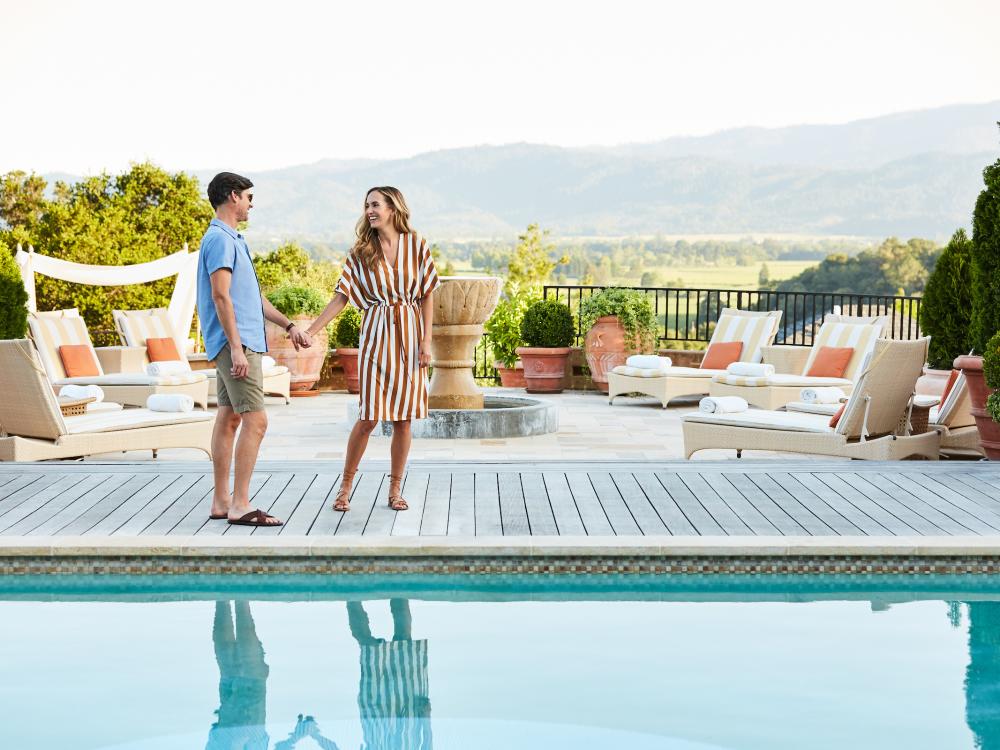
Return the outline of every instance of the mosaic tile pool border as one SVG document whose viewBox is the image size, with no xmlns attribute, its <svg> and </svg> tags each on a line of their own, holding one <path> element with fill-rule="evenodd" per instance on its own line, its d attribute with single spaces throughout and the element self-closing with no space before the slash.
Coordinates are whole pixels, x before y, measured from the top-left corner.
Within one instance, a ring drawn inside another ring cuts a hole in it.
<svg viewBox="0 0 1000 750">
<path fill-rule="evenodd" d="M 255 556 L 193 556 L 189 557 L 132 555 L 114 556 L 11 556 L 0 558 L 0 576 L 36 575 L 255 575 L 310 574 L 316 575 L 415 574 L 457 575 L 646 574 L 795 575 L 931 575 L 1000 575 L 1000 557 L 956 555 L 926 556 L 863 555 L 779 556 L 543 556 L 522 559 L 508 556 L 430 557 L 315 556 L 311 557 Z"/>
</svg>

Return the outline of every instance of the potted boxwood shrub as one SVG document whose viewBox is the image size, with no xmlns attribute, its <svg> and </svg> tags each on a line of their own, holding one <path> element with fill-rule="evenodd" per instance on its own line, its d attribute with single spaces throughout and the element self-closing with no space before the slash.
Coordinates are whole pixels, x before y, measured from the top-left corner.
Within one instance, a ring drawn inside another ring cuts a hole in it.
<svg viewBox="0 0 1000 750">
<path fill-rule="evenodd" d="M 344 373 L 349 393 L 356 394 L 360 392 L 358 362 L 361 320 L 361 314 L 357 309 L 348 305 L 339 315 L 334 325 L 334 337 L 337 348 L 336 353 Z"/>
<path fill-rule="evenodd" d="M 286 333 L 281 327 L 268 321 L 265 325 L 269 354 L 280 364 L 288 367 L 291 375 L 291 394 L 300 396 L 315 393 L 310 390 L 319 380 L 328 349 L 328 338 L 325 330 L 316 335 L 312 347 L 296 350 Z M 286 284 L 271 291 L 266 296 L 273 306 L 304 329 L 322 311 L 327 301 L 320 292 L 308 287 Z"/>
<path fill-rule="evenodd" d="M 607 288 L 597 292 L 581 302 L 581 328 L 587 330 L 585 341 L 585 353 L 592 380 L 602 392 L 608 392 L 607 373 L 616 366 L 624 364 L 629 354 L 653 352 L 657 338 L 657 323 L 652 304 L 646 294 L 637 290 L 617 288 Z"/>
<path fill-rule="evenodd" d="M 573 317 L 567 306 L 553 300 L 537 300 L 528 307 L 521 322 L 521 337 L 526 346 L 517 347 L 516 352 L 523 361 L 527 392 L 535 393 L 559 393 L 563 391 L 566 361 L 571 351 L 570 345 L 574 337 Z"/>
<path fill-rule="evenodd" d="M 27 310 L 26 305 L 28 298 L 18 266 L 13 256 L 8 248 L 0 241 L 0 339 L 21 339 L 25 337 L 27 329 Z"/>
<path fill-rule="evenodd" d="M 967 353 L 971 350 L 970 326 L 972 299 L 971 268 L 971 242 L 961 228 L 954 235 L 938 259 L 925 287 L 920 309 L 920 327 L 923 334 L 931 337 L 927 366 L 917 385 L 917 392 L 941 396 L 956 358 Z"/>
<path fill-rule="evenodd" d="M 503 386 L 521 388 L 526 388 L 523 366 L 516 351 L 522 342 L 521 325 L 525 311 L 536 298 L 523 293 L 512 295 L 500 301 L 484 327 L 488 337 L 489 348 L 491 352 Z"/>
</svg>

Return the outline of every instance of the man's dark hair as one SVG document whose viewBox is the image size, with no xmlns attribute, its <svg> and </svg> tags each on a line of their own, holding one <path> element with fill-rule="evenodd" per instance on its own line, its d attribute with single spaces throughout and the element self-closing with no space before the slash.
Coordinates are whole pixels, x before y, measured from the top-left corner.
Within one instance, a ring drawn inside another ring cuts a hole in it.
<svg viewBox="0 0 1000 750">
<path fill-rule="evenodd" d="M 214 177 L 208 185 L 207 192 L 212 208 L 216 209 L 227 201 L 230 195 L 234 190 L 238 193 L 254 186 L 248 178 L 229 172 L 221 172 Z"/>
</svg>

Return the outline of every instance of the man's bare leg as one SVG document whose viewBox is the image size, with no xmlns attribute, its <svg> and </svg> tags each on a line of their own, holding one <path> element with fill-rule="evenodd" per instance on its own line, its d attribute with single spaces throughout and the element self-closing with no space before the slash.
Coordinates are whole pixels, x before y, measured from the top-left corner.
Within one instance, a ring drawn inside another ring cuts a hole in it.
<svg viewBox="0 0 1000 750">
<path fill-rule="evenodd" d="M 214 516 L 224 516 L 228 513 L 232 500 L 232 496 L 229 489 L 229 478 L 233 454 L 233 447 L 236 433 L 241 421 L 240 416 L 229 406 L 220 406 L 214 423 L 212 439 L 212 452 L 214 483 L 213 499 L 210 514 Z"/>
<path fill-rule="evenodd" d="M 253 510 L 249 500 L 249 486 L 261 443 L 267 428 L 267 416 L 265 410 L 246 412 L 241 415 L 242 422 L 235 449 L 235 470 L 233 500 L 228 514 L 230 520 L 237 520 Z M 279 524 L 279 519 L 271 519 L 267 524 Z"/>
</svg>

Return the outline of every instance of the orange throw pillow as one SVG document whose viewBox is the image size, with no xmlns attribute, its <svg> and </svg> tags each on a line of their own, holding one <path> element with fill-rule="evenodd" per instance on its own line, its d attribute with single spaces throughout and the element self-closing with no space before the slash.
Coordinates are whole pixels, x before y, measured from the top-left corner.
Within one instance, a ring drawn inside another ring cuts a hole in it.
<svg viewBox="0 0 1000 750">
<path fill-rule="evenodd" d="M 829 424 L 830 428 L 836 428 L 846 408 L 847 403 L 845 401 L 840 407 L 837 411 L 831 418 Z"/>
<path fill-rule="evenodd" d="M 729 364 L 739 361 L 743 347 L 743 342 L 737 341 L 735 342 L 716 343 L 710 345 L 704 357 L 700 366 L 701 369 L 716 369 L 723 370 L 727 368 Z"/>
<path fill-rule="evenodd" d="M 171 361 L 182 361 L 182 357 L 178 351 L 174 339 L 169 337 L 146 339 L 147 354 L 150 362 Z"/>
<path fill-rule="evenodd" d="M 806 376 L 817 377 L 843 378 L 855 350 L 851 347 L 833 347 L 821 346 Z"/>
<path fill-rule="evenodd" d="M 953 369 L 950 374 L 943 392 L 941 398 L 940 404 L 944 404 L 948 397 L 960 373 L 958 370 Z"/>
<path fill-rule="evenodd" d="M 79 377 L 98 376 L 100 372 L 96 361 L 88 345 L 81 344 L 77 345 L 61 345 L 58 350 L 67 377 Z"/>
</svg>

